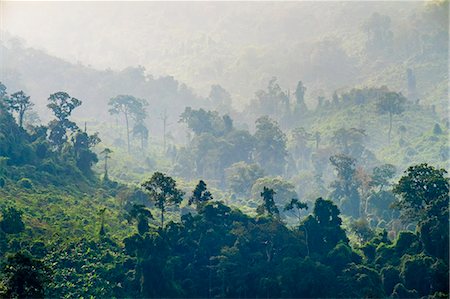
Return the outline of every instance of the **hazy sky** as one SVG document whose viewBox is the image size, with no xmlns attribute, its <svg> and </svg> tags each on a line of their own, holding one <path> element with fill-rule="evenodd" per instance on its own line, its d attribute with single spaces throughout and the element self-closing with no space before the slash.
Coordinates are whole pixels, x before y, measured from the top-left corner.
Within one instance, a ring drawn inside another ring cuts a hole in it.
<svg viewBox="0 0 450 299">
<path fill-rule="evenodd" d="M 394 11 L 398 14 L 420 4 L 414 2 L 393 4 L 389 2 L 237 2 L 22 2 L 1 0 L 1 30 L 25 40 L 27 46 L 44 50 L 50 54 L 75 63 L 79 62 L 100 69 L 122 69 L 129 66 L 143 65 L 149 73 L 156 75 L 172 75 L 205 94 L 211 84 L 223 84 L 227 89 L 242 92 L 250 97 L 257 86 L 262 87 L 271 76 L 278 76 L 276 62 L 286 49 L 291 49 L 290 53 L 297 60 L 308 60 L 307 45 L 331 36 L 345 41 L 347 33 L 360 31 L 360 25 L 374 10 L 389 14 Z M 226 80 L 235 73 L 227 73 L 228 69 L 239 70 L 243 77 L 233 81 Z M 250 77 L 260 80 L 250 87 L 245 85 Z M 266 68 L 256 75 L 253 70 L 263 63 Z M 293 81 L 303 74 L 298 70 L 291 75 Z M 352 44 L 348 51 L 357 51 Z M 242 82 L 240 87 L 235 81 Z"/>
<path fill-rule="evenodd" d="M 207 35 L 215 40 L 223 39 L 230 43 L 246 41 L 250 44 L 270 43 L 279 34 L 289 34 L 296 39 L 291 42 L 297 42 L 323 29 L 330 29 L 340 17 L 335 8 L 341 6 L 358 6 L 356 2 L 297 2 L 291 3 L 267 2 L 94 2 L 31 2 L 1 1 L 2 29 L 14 35 L 24 38 L 29 46 L 47 50 L 48 53 L 73 61 L 79 61 L 101 68 L 123 68 L 130 65 L 148 64 L 155 56 L 157 60 L 169 53 L 162 53 L 161 48 L 170 53 L 171 49 L 185 42 L 191 42 L 196 36 Z M 262 40 L 260 35 L 255 33 L 264 32 L 267 37 L 266 41 Z M 372 4 L 365 2 L 368 8 Z"/>
</svg>

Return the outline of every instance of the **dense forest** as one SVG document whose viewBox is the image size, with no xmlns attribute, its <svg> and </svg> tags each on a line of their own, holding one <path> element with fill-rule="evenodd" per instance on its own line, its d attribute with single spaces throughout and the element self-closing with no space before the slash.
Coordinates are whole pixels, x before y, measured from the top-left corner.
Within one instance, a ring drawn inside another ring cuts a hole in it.
<svg viewBox="0 0 450 299">
<path fill-rule="evenodd" d="M 292 3 L 242 4 L 242 15 L 225 4 L 205 3 L 206 22 L 217 27 L 205 40 L 192 33 L 169 51 L 178 67 L 155 50 L 173 45 L 167 36 L 150 52 L 161 61 L 153 66 L 176 75 L 152 74 L 143 66 L 104 70 L 63 59 L 26 45 L 26 40 L 6 32 L 0 46 L 0 298 L 214 298 L 449 298 L 449 170 L 450 157 L 448 103 L 448 0 L 423 3 Z M 319 13 L 309 20 L 300 11 L 303 6 L 307 13 L 319 11 L 333 17 L 309 31 L 294 35 L 280 32 L 297 24 L 316 24 Z M 165 9 L 182 16 L 183 4 L 147 4 L 156 9 L 148 15 L 171 18 Z M 199 13 L 197 3 L 185 11 L 187 19 Z M 269 15 L 276 16 L 272 29 L 263 32 Z M 195 31 L 195 21 L 176 32 Z M 340 18 L 354 13 L 356 18 L 339 23 Z M 197 63 L 202 72 L 188 75 Z M 167 32 L 175 24 L 160 22 Z M 388 11 L 400 7 L 397 19 Z M 238 50 L 246 52 L 230 64 Z M 183 64 L 179 52 L 192 60 Z M 259 23 L 258 33 L 249 27 Z M 303 70 L 290 72 L 290 65 Z M 243 30 L 242 36 L 231 33 Z"/>
</svg>

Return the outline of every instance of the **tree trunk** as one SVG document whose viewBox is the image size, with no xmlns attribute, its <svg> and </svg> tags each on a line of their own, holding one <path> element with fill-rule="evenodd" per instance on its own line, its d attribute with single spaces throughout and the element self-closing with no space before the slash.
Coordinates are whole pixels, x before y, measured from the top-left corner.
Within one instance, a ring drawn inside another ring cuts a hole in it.
<svg viewBox="0 0 450 299">
<path fill-rule="evenodd" d="M 20 111 L 19 116 L 19 127 L 22 128 L 23 128 L 23 119 L 25 111 Z"/>
<path fill-rule="evenodd" d="M 368 198 L 366 195 L 365 200 L 365 211 L 364 211 L 366 219 L 367 221 L 368 209 Z"/>
<path fill-rule="evenodd" d="M 164 222 L 164 209 L 161 209 L 161 228 L 163 228 Z"/>
<path fill-rule="evenodd" d="M 104 177 L 107 178 L 108 174 L 108 170 L 107 163 L 108 158 L 109 157 L 105 156 L 105 173 Z"/>
</svg>

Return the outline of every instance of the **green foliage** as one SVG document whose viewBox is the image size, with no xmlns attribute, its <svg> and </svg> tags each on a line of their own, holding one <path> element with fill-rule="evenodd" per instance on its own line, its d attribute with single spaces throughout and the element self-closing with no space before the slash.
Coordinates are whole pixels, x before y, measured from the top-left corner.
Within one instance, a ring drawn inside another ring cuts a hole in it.
<svg viewBox="0 0 450 299">
<path fill-rule="evenodd" d="M 74 109 L 80 106 L 83 103 L 77 99 L 72 97 L 65 92 L 58 92 L 50 95 L 48 99 L 49 103 L 47 106 L 50 110 L 51 109 L 56 118 L 56 120 L 51 121 L 49 125 L 50 132 L 49 139 L 60 151 L 67 140 L 67 130 L 74 131 L 78 130 L 78 126 L 73 122 L 68 119 Z"/>
<path fill-rule="evenodd" d="M 256 120 L 256 131 L 254 136 L 256 140 L 255 155 L 256 153 L 256 160 L 263 169 L 269 173 L 279 175 L 283 173 L 286 162 L 287 151 L 286 146 L 286 136 L 280 129 L 277 123 L 272 120 L 267 116 L 263 116 Z"/>
<path fill-rule="evenodd" d="M 399 255 L 400 256 L 404 255 L 406 253 L 412 254 L 416 254 L 420 252 L 421 246 L 418 236 L 412 232 L 404 231 L 405 232 L 400 232 L 395 243 L 395 249 Z"/>
<path fill-rule="evenodd" d="M 401 270 L 401 276 L 404 282 L 405 287 L 411 290 L 416 290 L 420 296 L 423 296 L 430 293 L 431 282 L 430 271 L 431 266 L 433 262 L 431 258 L 423 255 L 418 255 L 414 256 L 406 256 L 402 259 Z M 420 275 L 417 274 L 420 273 Z"/>
<path fill-rule="evenodd" d="M 427 212 L 434 208 L 437 209 L 448 206 L 449 180 L 445 176 L 447 172 L 443 169 L 437 169 L 424 163 L 422 164 L 409 167 L 405 174 L 394 187 L 394 192 L 402 197 L 398 204 L 398 206 L 401 210 L 403 216 L 408 219 L 413 220 L 421 220 L 426 218 Z"/>
<path fill-rule="evenodd" d="M 338 175 L 337 180 L 332 183 L 331 186 L 333 190 L 331 194 L 332 198 L 340 203 L 342 210 L 347 214 L 356 218 L 358 218 L 360 214 L 360 196 L 358 190 L 360 183 L 356 177 L 355 166 L 355 159 L 344 155 L 338 155 L 330 157 L 331 164 L 336 168 Z"/>
<path fill-rule="evenodd" d="M 299 81 L 297 84 L 295 92 L 296 104 L 296 110 L 301 111 L 299 112 L 303 113 L 307 112 L 307 107 L 305 103 L 304 98 L 306 90 L 306 87 L 304 86 L 302 81 Z"/>
<path fill-rule="evenodd" d="M 76 161 L 77 166 L 84 174 L 89 175 L 91 174 L 91 168 L 94 164 L 98 162 L 97 155 L 91 149 L 101 142 L 100 138 L 98 136 L 98 132 L 93 135 L 89 135 L 85 132 L 80 131 L 78 130 L 72 138 L 74 154 Z"/>
<path fill-rule="evenodd" d="M 3 282 L 6 289 L 2 295 L 8 298 L 44 298 L 46 286 L 49 280 L 49 274 L 42 262 L 37 260 L 25 253 L 18 252 L 9 256 L 8 256 L 5 262 L 2 266 Z"/>
<path fill-rule="evenodd" d="M 345 232 L 341 227 L 342 221 L 339 215 L 340 213 L 339 209 L 331 201 L 318 198 L 315 203 L 313 213 L 313 215 L 309 215 L 304 221 L 300 229 L 303 229 L 306 233 L 307 244 L 309 253 L 322 254 L 326 254 L 336 246 L 341 241 L 347 244 L 348 242 Z"/>
<path fill-rule="evenodd" d="M 229 168 L 226 169 L 226 179 L 228 187 L 234 192 L 238 194 L 249 195 L 252 188 L 256 181 L 264 176 L 264 171 L 256 164 L 248 164 L 244 162 L 233 163 Z"/>
<path fill-rule="evenodd" d="M 272 216 L 279 217 L 279 211 L 275 203 L 274 198 L 275 191 L 264 186 L 263 190 L 260 194 L 263 200 L 263 203 L 259 206 L 258 206 L 256 212 L 257 210 L 258 215 L 262 215 L 265 213 L 272 217 Z"/>
<path fill-rule="evenodd" d="M 368 242 L 370 240 L 374 237 L 374 232 L 370 226 L 370 225 L 366 219 L 362 218 L 361 218 L 354 221 L 350 224 L 350 230 L 354 232 L 357 237 L 359 242 L 362 243 Z"/>
<path fill-rule="evenodd" d="M 308 208 L 307 204 L 298 200 L 297 198 L 292 198 L 290 202 L 286 203 L 286 204 L 284 207 L 284 211 L 291 211 L 295 214 L 299 221 L 300 223 L 301 219 L 301 210 L 303 209 L 307 210 Z"/>
<path fill-rule="evenodd" d="M 405 287 L 402 283 L 398 283 L 395 287 L 393 292 L 392 295 L 393 298 L 419 298 L 419 296 L 416 290 L 410 290 Z"/>
<path fill-rule="evenodd" d="M 111 157 L 110 155 L 112 152 L 112 150 L 108 148 L 106 148 L 99 153 L 102 155 L 103 155 L 104 161 L 104 180 L 107 181 L 109 180 L 108 175 L 108 159 L 112 158 Z"/>
<path fill-rule="evenodd" d="M 331 269 L 331 268 L 308 257 L 302 260 L 291 258 L 285 258 L 283 261 L 283 267 L 282 282 L 285 287 L 283 289 L 283 297 L 292 298 L 308 298 L 333 297 L 336 293 L 338 286 L 333 282 L 335 281 L 334 277 L 335 273 Z M 323 288 L 323 281 L 328 281 L 327 288 Z M 310 273 L 307 275 L 303 275 L 306 273 Z"/>
<path fill-rule="evenodd" d="M 128 216 L 129 221 L 132 219 L 137 219 L 137 223 L 138 233 L 142 235 L 147 232 L 149 231 L 149 227 L 148 220 L 150 219 L 154 219 L 154 218 L 152 214 L 145 206 L 145 205 L 138 204 L 134 204 L 129 213 Z"/>
<path fill-rule="evenodd" d="M 427 252 L 431 255 L 442 259 L 448 263 L 449 255 L 449 228 L 447 224 L 448 218 L 449 218 L 448 209 L 443 211 L 443 213 L 436 215 L 430 215 L 427 219 L 420 222 L 418 226 L 418 230 L 422 241 Z"/>
<path fill-rule="evenodd" d="M 377 109 L 380 114 L 389 114 L 389 123 L 388 142 L 390 143 L 391 138 L 392 124 L 392 116 L 401 114 L 405 110 L 404 106 L 406 99 L 401 93 L 391 92 L 387 92 L 381 97 L 377 103 Z"/>
<path fill-rule="evenodd" d="M 84 239 L 74 240 L 69 244 L 65 244 L 57 243 L 53 245 L 50 251 L 43 260 L 45 264 L 51 266 L 52 272 L 51 278 L 46 289 L 46 296 L 53 298 L 94 297 L 105 297 L 120 296 L 121 292 L 120 282 L 124 277 L 124 269 L 119 266 L 124 258 L 123 254 L 116 244 L 112 244 L 106 240 L 106 242 L 97 242 Z"/>
<path fill-rule="evenodd" d="M 251 104 L 253 108 L 251 113 L 257 116 L 264 115 L 271 118 L 275 118 L 281 115 L 288 115 L 290 111 L 290 107 L 289 98 L 287 94 L 282 89 L 278 83 L 276 77 L 272 77 L 268 83 L 267 89 L 265 90 L 259 89 L 255 94 L 256 97 Z M 300 95 L 300 89 L 299 91 L 299 97 Z"/>
<path fill-rule="evenodd" d="M 399 283 L 400 283 L 400 271 L 395 267 L 391 266 L 387 266 L 381 270 L 381 276 L 384 289 L 386 295 L 391 294 L 392 294 L 395 286 Z"/>
<path fill-rule="evenodd" d="M 391 296 L 445 294 L 448 287 L 448 262 L 441 258 L 428 255 L 420 234 L 401 232 L 392 246 L 386 234 L 375 235 L 361 250 L 366 258 L 362 258 L 349 243 L 338 207 L 330 201 L 317 198 L 312 214 L 305 218 L 299 227 L 290 229 L 274 217 L 260 217 L 254 218 L 213 199 L 204 182 L 199 182 L 192 195 L 192 201 L 202 206 L 195 215 L 183 214 L 180 222 L 169 221 L 157 228 L 151 224 L 152 213 L 147 206 L 149 198 L 159 209 L 157 199 L 165 199 L 164 208 L 170 220 L 179 212 L 167 208 L 167 203 L 179 204 L 181 192 L 173 179 L 161 173 L 155 173 L 144 187 L 147 193 L 123 186 L 116 199 L 100 199 L 79 196 L 49 199 L 49 194 L 30 200 L 34 213 L 38 213 L 36 202 L 45 201 L 55 212 L 44 208 L 45 213 L 35 216 L 26 208 L 27 223 L 30 222 L 33 233 L 51 237 L 52 242 L 29 241 L 24 234 L 20 234 L 21 244 L 10 240 L 6 245 L 9 251 L 22 247 L 28 248 L 33 255 L 42 259 L 43 264 L 52 269 L 51 281 L 46 282 L 45 296 L 62 298 L 77 297 L 216 297 L 346 297 L 378 297 Z M 65 236 L 67 232 L 75 232 L 80 236 L 92 235 L 92 240 L 68 236 L 65 241 L 36 227 L 44 224 L 35 219 L 47 219 L 52 225 L 60 227 L 60 234 Z M 262 193 L 265 213 L 276 216 L 273 190 L 266 188 Z M 291 198 L 286 207 L 300 210 L 307 206 L 299 201 Z M 126 228 L 126 219 L 137 222 L 137 234 Z M 92 219 L 98 219 L 98 213 L 92 210 L 99 211 L 103 232 L 98 240 L 99 222 Z M 131 205 L 125 218 L 116 213 Z M 371 237 L 359 228 L 363 242 Z M 420 281 L 412 274 L 424 273 Z M 327 289 L 320 284 L 327 280 Z M 99 209 L 100 204 L 109 207 Z M 205 274 L 209 280 L 205 284 Z M 80 220 L 79 226 L 73 225 Z"/>
<path fill-rule="evenodd" d="M 161 228 L 164 227 L 164 213 L 168 206 L 176 206 L 180 204 L 183 198 L 184 192 L 177 188 L 176 183 L 174 179 L 160 172 L 155 172 L 149 180 L 142 183 L 142 187 L 148 192 L 150 200 L 154 202 L 156 206 L 160 211 L 161 219 Z"/>
<path fill-rule="evenodd" d="M 443 131 L 438 123 L 436 123 L 433 128 L 433 132 L 436 136 L 437 135 L 443 134 Z"/>
<path fill-rule="evenodd" d="M 130 95 L 119 95 L 115 97 L 110 99 L 108 103 L 110 107 L 109 111 L 110 115 L 123 114 L 126 124 L 127 145 L 128 153 L 130 153 L 130 139 L 129 135 L 130 131 L 129 127 L 130 125 L 129 123 L 131 119 L 135 121 L 135 133 L 141 136 L 142 140 L 146 139 L 146 136 L 148 136 L 148 131 L 143 122 L 146 117 L 146 113 L 145 108 L 148 104 L 146 100 L 136 98 Z"/>
<path fill-rule="evenodd" d="M 361 261 L 361 257 L 353 251 L 349 245 L 344 242 L 340 242 L 327 254 L 326 258 L 331 266 L 336 272 L 340 272 L 344 270 L 348 266 L 352 263 L 359 264 Z"/>
<path fill-rule="evenodd" d="M 0 259 L 6 260 L 4 253 L 26 249 L 54 270 L 46 295 L 50 297 L 240 297 L 403 297 L 448 296 L 448 182 L 445 171 L 422 165 L 413 166 L 394 188 L 400 200 L 396 205 L 409 220 L 408 227 L 398 220 L 399 212 L 389 209 L 396 197 L 389 188 L 397 168 L 419 160 L 444 163 L 448 160 L 446 127 L 437 121 L 435 109 L 412 101 L 406 102 L 403 96 L 384 87 L 355 89 L 348 91 L 327 90 L 317 96 L 310 81 L 321 76 L 337 79 L 334 73 L 343 74 L 349 69 L 325 74 L 313 70 L 307 80 L 309 94 L 302 80 L 298 82 L 294 97 L 279 84 L 275 78 L 270 80 L 266 90 L 259 90 L 251 107 L 241 114 L 231 110 L 231 94 L 218 85 L 212 85 L 207 109 L 186 108 L 180 119 L 194 134 L 188 136 L 187 146 L 171 145 L 167 153 L 160 154 L 157 140 L 152 150 L 146 146 L 149 133 L 146 123 L 145 101 L 129 96 L 119 96 L 110 100 L 111 114 L 124 114 L 127 122 L 128 152 L 131 153 L 129 119 L 134 137 L 140 139 L 140 151 L 127 156 L 121 148 L 116 126 L 103 130 L 118 140 L 114 148 L 115 156 L 111 159 L 111 150 L 103 150 L 105 178 L 101 184 L 91 170 L 98 159 L 92 148 L 100 141 L 97 135 L 81 131 L 68 117 L 81 102 L 63 93 L 52 94 L 49 106 L 57 117 L 48 126 L 23 129 L 20 114 L 18 126 L 6 108 L 7 100 L 30 99 L 25 95 L 8 96 L 4 85 L 0 84 L 0 178 L 6 182 L 0 192 L 4 210 L 0 235 Z M 410 43 L 398 36 L 393 40 L 389 17 L 374 14 L 365 25 L 372 52 L 351 63 L 364 65 L 367 86 L 376 86 L 384 80 L 392 80 L 396 90 L 403 90 L 404 64 L 385 63 L 384 56 L 403 57 L 416 68 L 408 73 L 408 98 L 417 99 L 415 72 L 423 103 L 437 101 L 447 84 L 427 84 L 440 74 L 442 61 L 433 62 L 416 52 L 400 51 L 397 43 Z M 144 74 L 143 68 L 129 68 L 122 73 L 108 72 L 115 82 L 103 81 L 95 88 L 104 89 L 97 98 L 107 98 L 117 85 L 150 96 L 155 113 L 159 108 L 157 100 L 171 102 L 174 96 L 180 104 L 168 109 L 173 116 L 200 99 L 171 77 L 153 78 Z M 320 47 L 312 46 L 309 56 L 316 68 L 339 66 L 356 54 L 349 52 L 347 42 L 319 41 Z M 443 29 L 433 25 L 416 35 L 429 56 L 440 55 L 435 46 L 442 42 Z M 111 164 L 111 177 L 135 183 L 157 168 L 187 179 L 178 186 L 173 178 L 157 171 L 142 187 L 145 192 L 132 185 L 126 186 L 108 179 L 108 160 Z M 306 216 L 306 204 L 298 200 L 299 196 L 308 201 L 326 193 L 329 181 L 334 202 L 318 198 L 311 215 Z M 417 15 L 418 22 L 434 19 L 443 24 L 442 5 L 433 3 L 425 16 Z M 187 202 L 196 205 L 197 213 L 181 204 L 185 190 L 191 190 L 200 178 L 206 178 L 215 198 L 201 179 Z M 389 142 L 393 125 L 398 126 L 399 142 L 385 143 L 381 135 L 389 125 Z M 292 228 L 290 217 L 279 216 L 281 206 L 287 214 L 294 212 L 300 226 Z M 258 118 L 254 136 L 247 130 L 249 117 L 269 116 Z M 161 225 L 156 229 L 152 220 L 156 208 L 161 212 Z M 10 234 L 3 227 L 6 220 L 21 228 Z M 254 208 L 270 217 L 250 217 L 234 207 L 251 214 Z M 220 113 L 231 113 L 233 118 L 208 109 L 217 103 Z M 329 157 L 338 174 L 336 179 L 327 162 Z M 15 202 L 16 212 L 7 211 L 9 202 Z M 380 78 L 369 75 L 375 64 Z M 309 106 L 316 95 L 319 103 L 315 109 Z M 264 177 L 264 173 L 284 175 L 278 178 Z M 137 235 L 134 226 L 126 225 L 126 220 L 137 223 Z M 235 193 L 231 196 L 222 189 L 227 186 Z M 282 129 L 290 130 L 289 143 Z M 389 124 L 382 118 L 389 113 Z M 381 232 L 376 227 L 390 230 Z"/>
<path fill-rule="evenodd" d="M 198 184 L 196 186 L 192 193 L 192 196 L 189 198 L 188 203 L 190 205 L 195 204 L 197 209 L 198 210 L 207 202 L 213 199 L 213 197 L 211 193 L 207 190 L 207 186 L 205 182 L 201 179 Z"/>
<path fill-rule="evenodd" d="M 190 141 L 186 148 L 181 148 L 176 158 L 176 163 L 174 168 L 175 173 L 191 180 L 194 176 L 199 177 L 207 177 L 221 187 L 225 187 L 225 169 L 234 163 L 242 161 L 247 163 L 251 162 L 254 148 L 254 138 L 247 130 L 236 130 L 233 126 L 232 120 L 227 114 L 220 117 L 216 111 L 194 110 L 188 107 L 181 116 L 180 122 L 185 122 L 195 135 Z"/>
<path fill-rule="evenodd" d="M 359 160 L 363 155 L 366 150 L 364 146 L 364 142 L 367 136 L 364 130 L 354 128 L 348 129 L 341 128 L 335 131 L 331 139 L 332 143 L 336 148 L 337 152 L 343 155 L 349 156 L 355 159 Z"/>
<path fill-rule="evenodd" d="M 25 227 L 25 226 L 22 220 L 22 216 L 23 212 L 13 207 L 2 208 L 2 218 L 0 222 L 0 227 L 2 231 L 8 234 L 15 234 L 24 231 Z"/>
<path fill-rule="evenodd" d="M 294 186 L 291 182 L 284 180 L 280 177 L 263 177 L 256 180 L 252 187 L 251 191 L 252 197 L 255 200 L 259 199 L 261 193 L 264 189 L 264 187 L 271 189 L 275 192 L 274 197 L 275 202 L 279 209 L 283 209 L 286 203 L 288 203 L 292 198 L 296 198 L 298 197 Z"/>
<path fill-rule="evenodd" d="M 31 180 L 27 178 L 22 178 L 16 183 L 21 187 L 27 189 L 31 189 L 33 188 L 33 184 Z"/>
<path fill-rule="evenodd" d="M 207 133 L 217 137 L 224 135 L 232 129 L 232 121 L 229 116 L 225 115 L 221 118 L 217 111 L 205 111 L 204 109 L 194 110 L 190 107 L 186 107 L 185 111 L 181 114 L 180 118 L 180 122 L 185 123 L 196 135 L 200 135 L 204 133 Z"/>
<path fill-rule="evenodd" d="M 34 105 L 30 100 L 30 97 L 26 95 L 23 91 L 19 91 L 4 99 L 7 105 L 7 106 L 11 112 L 16 112 L 18 115 L 19 122 L 18 123 L 21 128 L 23 127 L 23 121 L 25 113 Z"/>
<path fill-rule="evenodd" d="M 144 149 L 147 143 L 149 136 L 149 132 L 147 128 L 144 123 L 144 120 L 141 118 L 139 118 L 137 122 L 135 124 L 133 128 L 133 135 L 139 137 L 141 140 L 141 150 L 145 150 Z"/>
<path fill-rule="evenodd" d="M 375 167 L 372 171 L 371 180 L 370 184 L 374 187 L 379 187 L 380 191 L 384 188 L 384 187 L 389 185 L 389 180 L 390 180 L 394 177 L 396 172 L 396 168 L 394 165 L 390 164 L 385 164 L 378 167 Z"/>
<path fill-rule="evenodd" d="M 363 298 L 372 297 L 376 298 L 380 297 L 384 297 L 384 291 L 382 287 L 381 280 L 380 276 L 377 271 L 369 267 L 362 265 L 353 264 L 343 271 L 344 276 L 338 277 L 338 283 L 343 286 L 339 292 L 339 296 L 348 298 L 352 297 Z"/>
</svg>

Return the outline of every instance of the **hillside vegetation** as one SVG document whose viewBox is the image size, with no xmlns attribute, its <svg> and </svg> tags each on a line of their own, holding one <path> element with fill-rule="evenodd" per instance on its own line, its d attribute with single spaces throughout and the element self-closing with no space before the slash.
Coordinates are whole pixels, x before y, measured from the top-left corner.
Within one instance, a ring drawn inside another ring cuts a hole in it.
<svg viewBox="0 0 450 299">
<path fill-rule="evenodd" d="M 106 11 L 115 13 L 118 21 L 135 11 L 134 29 L 121 42 L 130 46 L 135 36 L 161 41 L 152 48 L 136 42 L 133 49 L 110 42 L 113 52 L 107 52 L 109 33 L 103 32 L 102 53 L 123 53 L 114 69 L 100 70 L 110 54 L 104 56 L 93 67 L 51 56 L 61 45 L 49 44 L 49 52 L 35 49 L 9 33 L 0 43 L 0 298 L 449 298 L 449 170 L 450 159 L 448 103 L 448 1 L 427 2 L 243 3 L 239 10 L 230 3 L 177 4 L 171 3 L 112 4 Z M 56 24 L 72 9 L 68 23 L 77 24 L 73 17 L 84 5 L 93 7 L 79 18 L 84 21 L 97 13 L 99 17 L 85 28 L 101 27 L 106 17 L 97 12 L 101 4 L 57 4 L 42 10 L 30 3 L 31 19 L 39 21 L 44 10 L 51 15 L 59 11 Z M 147 56 L 152 67 L 125 67 Z M 82 41 L 82 29 L 65 38 Z M 79 43 L 60 56 L 77 54 Z M 139 26 L 147 11 L 149 28 Z M 30 45 L 42 37 L 30 37 Z M 86 61 L 99 53 L 94 49 Z M 61 28 L 49 28 L 55 34 Z"/>
</svg>

